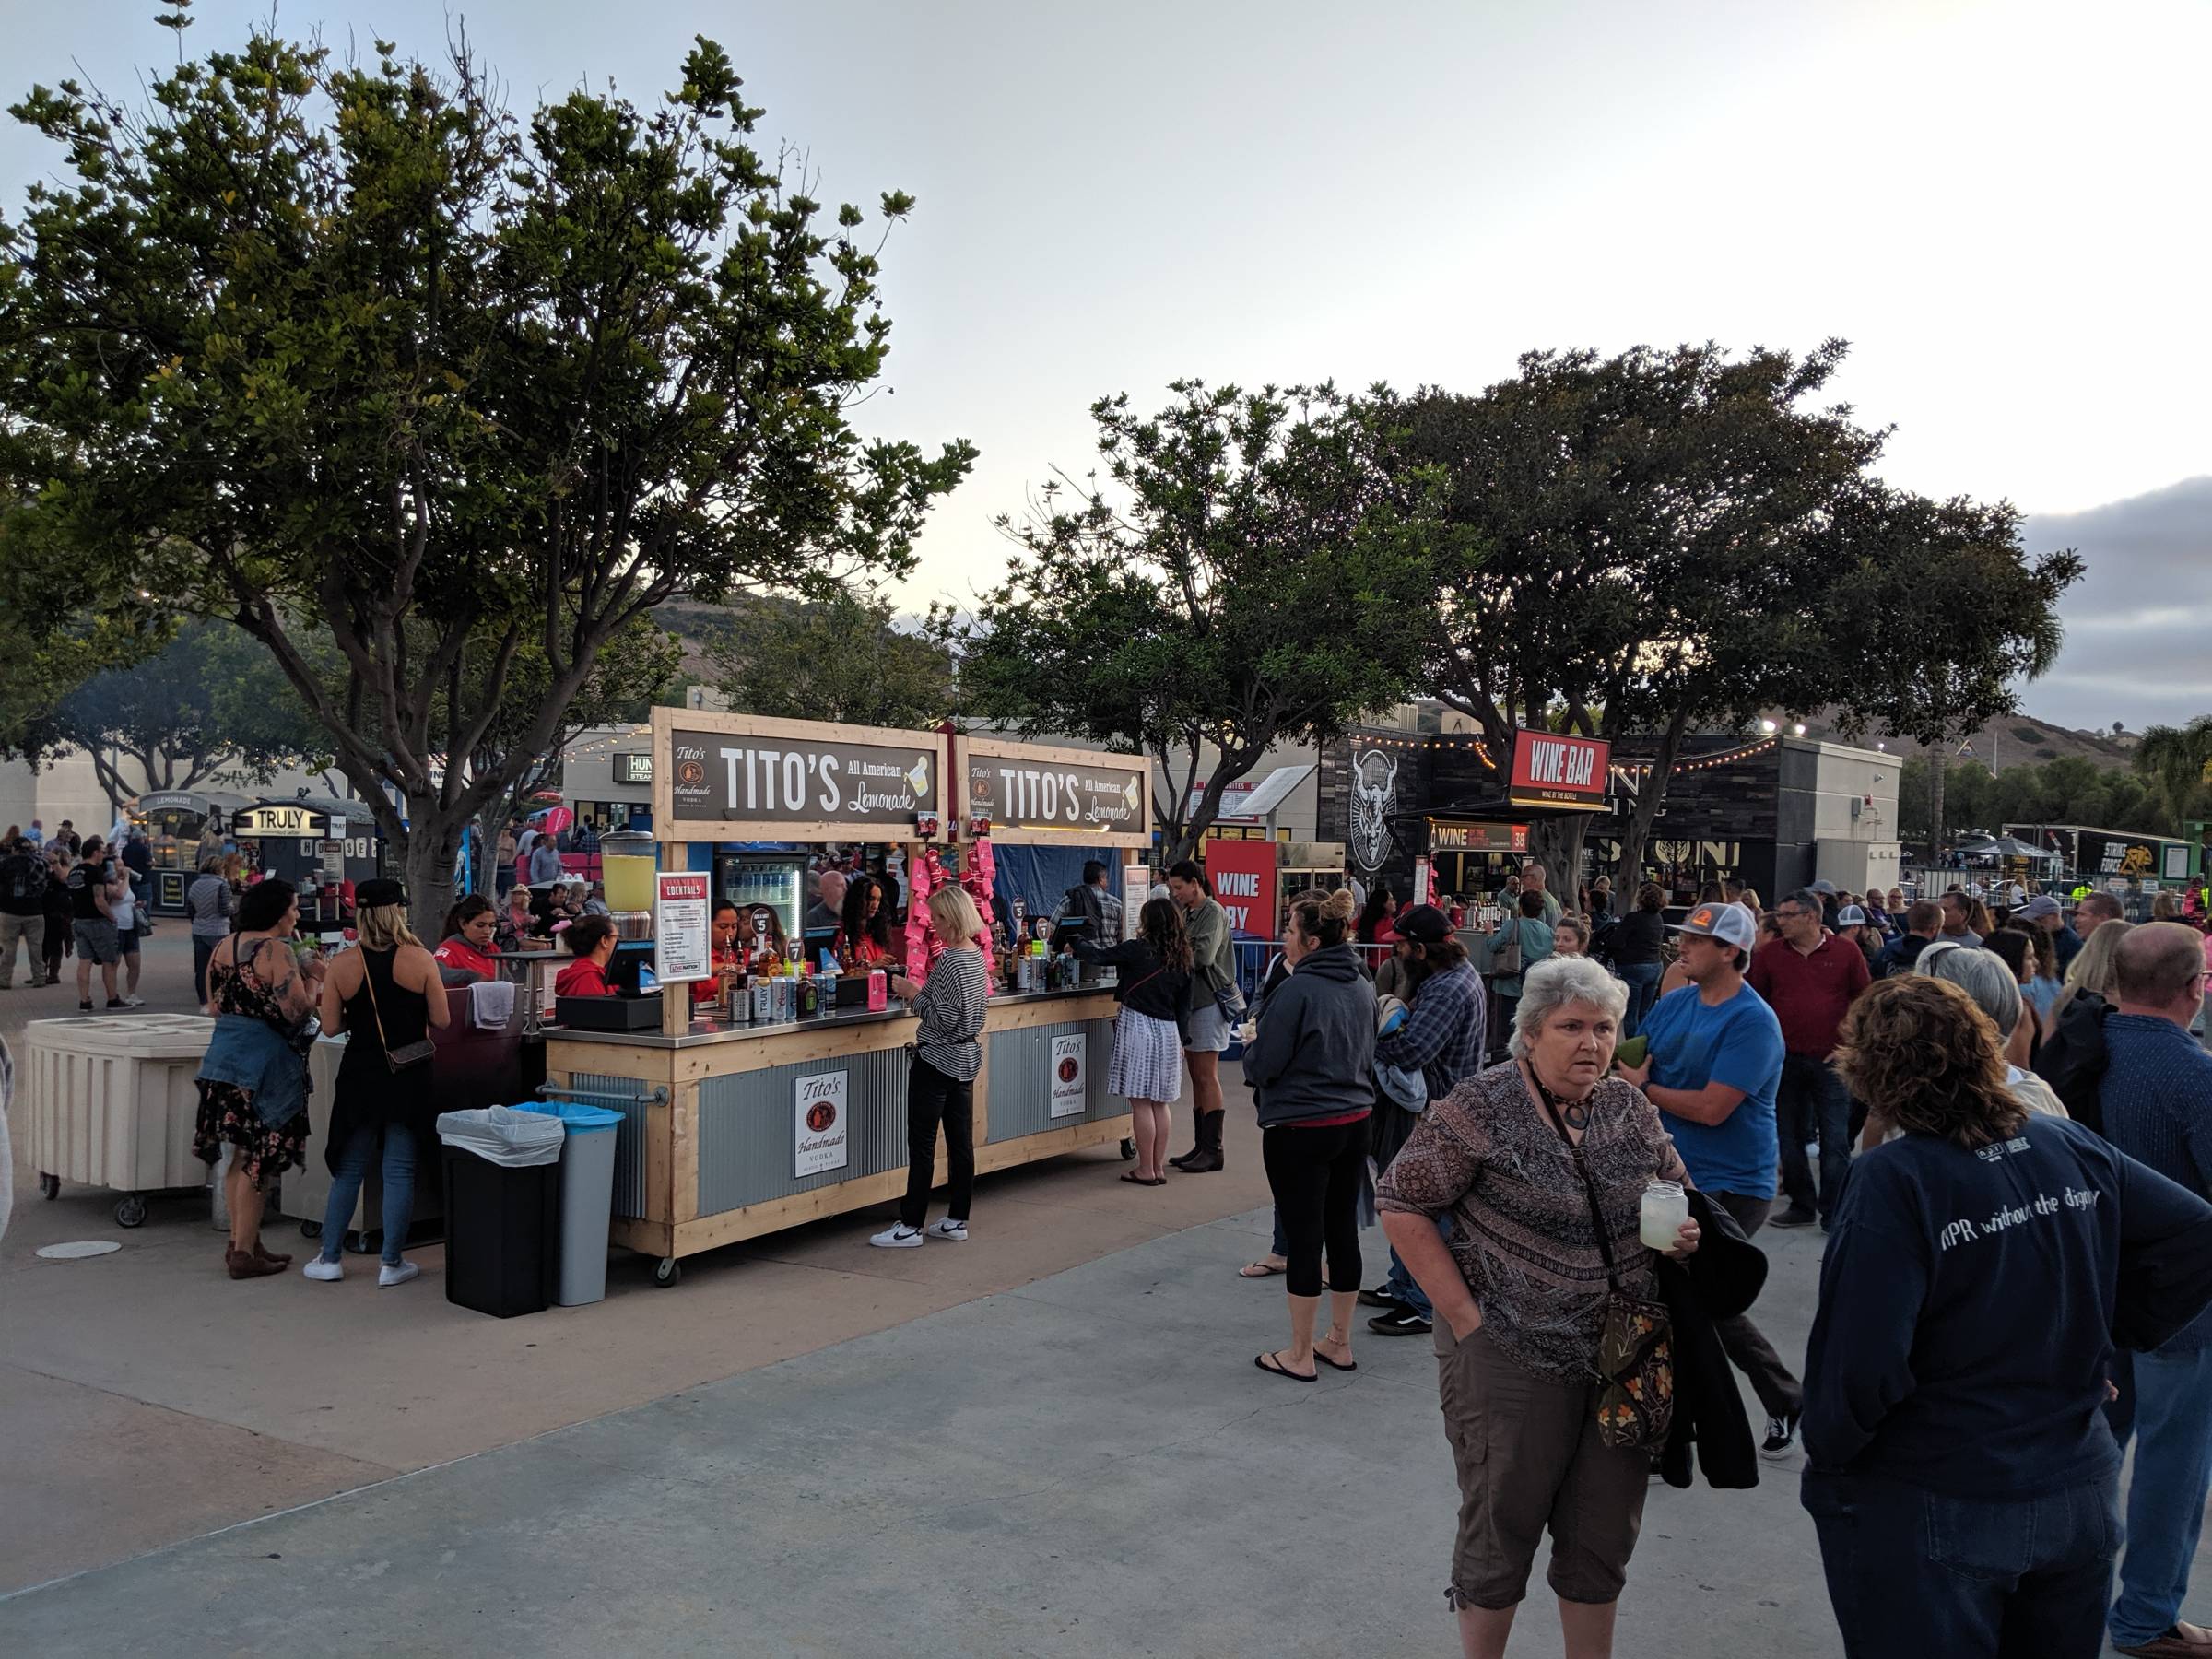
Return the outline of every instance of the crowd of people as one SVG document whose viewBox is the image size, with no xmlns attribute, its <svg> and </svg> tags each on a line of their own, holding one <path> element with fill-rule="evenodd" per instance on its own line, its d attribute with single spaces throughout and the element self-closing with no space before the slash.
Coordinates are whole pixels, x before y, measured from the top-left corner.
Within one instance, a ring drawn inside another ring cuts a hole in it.
<svg viewBox="0 0 2212 1659">
<path fill-rule="evenodd" d="M 1448 911 L 1346 891 L 1295 896 L 1246 1028 L 1245 1057 L 1277 1220 L 1274 1249 L 1241 1274 L 1286 1278 L 1290 1341 L 1253 1363 L 1295 1384 L 1353 1368 L 1353 1306 L 1379 1307 L 1371 1332 L 1432 1335 L 1445 1429 L 1464 1499 L 1448 1590 L 1467 1654 L 1501 1654 L 1544 1534 L 1570 1656 L 1606 1654 L 1651 1479 L 1737 1487 L 1804 1448 L 1803 1502 L 1815 1521 L 1839 1627 L 1851 1655 L 2095 1653 L 2105 1641 L 2148 1659 L 2212 1654 L 2212 1633 L 2180 1619 L 2212 1465 L 2212 1059 L 2199 1040 L 2211 947 L 2176 905 L 2132 924 L 2112 895 L 1851 893 L 1819 882 L 1767 904 L 1740 884 L 1716 885 L 1671 924 L 1659 888 L 1640 889 L 1620 916 L 1561 907 L 1532 869 L 1489 936 L 1487 982 Z M 1800 1375 L 1764 1336 L 1751 1314 L 1765 1266 L 1751 1241 L 1768 1224 L 1826 1233 L 1818 1316 Z M 1371 1202 L 1392 1248 L 1389 1276 L 1364 1289 L 1358 1218 Z M 1183 959 L 1158 939 L 1118 959 L 1140 975 Z M 1488 999 L 1503 1004 L 1507 1053 L 1487 1065 Z M 1742 1371 L 1767 1417 L 1756 1436 L 1729 1371 Z M 2123 1523 L 2117 1473 L 2131 1440 L 2138 1450 Z M 1172 1065 L 1143 1084 L 1167 1100 Z"/>
<path fill-rule="evenodd" d="M 74 955 L 80 1011 L 140 1007 L 141 943 L 156 927 L 149 911 L 151 859 L 144 833 L 124 825 L 121 835 L 80 837 L 66 819 L 50 838 L 34 819 L 31 834 L 11 825 L 0 840 L 0 991 L 13 987 L 18 948 L 25 954 L 29 984 L 34 988 L 62 982 L 62 963 Z M 94 1001 L 96 975 L 101 1003 Z"/>
</svg>

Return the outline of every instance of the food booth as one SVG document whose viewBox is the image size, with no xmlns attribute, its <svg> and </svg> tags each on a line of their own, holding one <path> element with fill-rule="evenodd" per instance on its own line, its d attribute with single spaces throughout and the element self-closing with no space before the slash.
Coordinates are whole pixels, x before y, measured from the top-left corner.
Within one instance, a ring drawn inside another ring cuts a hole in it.
<svg viewBox="0 0 2212 1659">
<path fill-rule="evenodd" d="M 368 803 L 302 796 L 290 799 L 266 799 L 237 809 L 230 816 L 231 837 L 244 859 L 249 880 L 279 877 L 300 888 L 302 933 L 335 931 L 349 914 L 351 885 L 378 876 L 380 838 Z"/>
<path fill-rule="evenodd" d="M 232 814 L 250 805 L 247 797 L 224 792 L 150 791 L 140 795 L 130 811 L 131 823 L 147 835 L 153 869 L 149 907 L 156 915 L 171 916 L 184 914 L 185 894 L 197 874 L 200 839 L 211 819 L 224 830 Z"/>
<path fill-rule="evenodd" d="M 1149 769 L 1142 758 L 962 736 L 656 708 L 650 726 L 655 830 L 652 954 L 658 988 L 647 1008 L 583 1009 L 562 998 L 545 1034 L 548 1088 L 619 1112 L 612 1241 L 656 1258 L 655 1283 L 675 1284 L 685 1255 L 896 1198 L 904 1189 L 908 1161 L 905 1088 L 917 1021 L 900 1003 L 853 974 L 808 976 L 813 1013 L 777 1006 L 761 1018 L 750 994 L 695 1004 L 692 984 L 708 974 L 707 920 L 740 847 L 893 844 L 902 854 L 909 923 L 893 939 L 903 972 L 919 982 L 936 946 L 925 934 L 926 896 L 947 881 L 966 887 L 990 923 L 994 845 L 1060 843 L 1119 850 L 1124 864 L 1140 860 L 1150 839 Z M 1002 961 L 986 949 L 993 982 L 973 1099 L 978 1174 L 1123 1139 L 1128 1108 L 1105 1089 L 1114 1005 L 1112 990 L 1091 974 L 1055 989 L 1009 990 Z"/>
</svg>

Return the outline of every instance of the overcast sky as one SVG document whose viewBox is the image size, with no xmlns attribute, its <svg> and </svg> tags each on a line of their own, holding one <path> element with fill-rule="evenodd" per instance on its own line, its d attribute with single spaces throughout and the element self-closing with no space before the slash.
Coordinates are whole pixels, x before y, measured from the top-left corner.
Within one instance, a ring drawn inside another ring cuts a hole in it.
<svg viewBox="0 0 2212 1659">
<path fill-rule="evenodd" d="M 1154 407 L 1172 377 L 1484 386 L 1532 347 L 1854 342 L 1839 390 L 1868 423 L 1896 426 L 1884 472 L 1914 489 L 2012 499 L 2035 516 L 2036 547 L 2078 544 L 2092 565 L 2061 671 L 2026 697 L 2035 714 L 2072 724 L 2140 724 L 2212 710 L 2204 634 L 2212 567 L 2212 330 L 2204 326 L 2212 6 L 1863 0 L 1855 5 L 1453 3 L 1359 8 L 1280 0 L 751 5 L 686 0 L 283 0 L 286 30 L 389 37 L 429 53 L 457 17 L 521 103 L 609 77 L 641 100 L 669 87 L 694 32 L 722 40 L 766 114 L 761 136 L 806 145 L 832 202 L 908 189 L 920 206 L 886 251 L 893 394 L 866 410 L 876 429 L 928 442 L 965 435 L 983 451 L 972 479 L 937 511 L 908 601 L 971 594 L 1005 562 L 991 523 L 1058 465 L 1080 474 L 1092 459 L 1088 401 L 1120 390 Z M 8 94 L 83 69 L 115 92 L 174 56 L 153 0 L 0 0 Z M 12 211 L 53 153 L 12 123 L 0 129 L 0 194 Z M 267 1 L 201 0 L 192 49 L 235 43 Z"/>
</svg>

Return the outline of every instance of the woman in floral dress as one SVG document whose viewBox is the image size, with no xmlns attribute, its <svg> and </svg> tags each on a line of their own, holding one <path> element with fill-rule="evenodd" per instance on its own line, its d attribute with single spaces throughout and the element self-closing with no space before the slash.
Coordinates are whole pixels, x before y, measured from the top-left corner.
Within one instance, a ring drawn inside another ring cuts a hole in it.
<svg viewBox="0 0 2212 1659">
<path fill-rule="evenodd" d="M 209 1164 L 219 1161 L 227 1146 L 233 1150 L 224 1182 L 231 1224 L 225 1265 L 234 1280 L 281 1273 L 291 1258 L 266 1252 L 259 1239 L 266 1182 L 302 1161 L 309 1130 L 307 1055 L 317 1030 L 311 1017 L 319 996 L 324 965 L 318 959 L 298 960 L 290 943 L 299 917 L 296 892 L 289 882 L 268 878 L 247 890 L 239 906 L 239 929 L 218 945 L 207 969 L 209 1004 L 217 1017 L 216 1029 L 197 1077 L 201 1099 L 194 1135 L 194 1153 Z"/>
</svg>

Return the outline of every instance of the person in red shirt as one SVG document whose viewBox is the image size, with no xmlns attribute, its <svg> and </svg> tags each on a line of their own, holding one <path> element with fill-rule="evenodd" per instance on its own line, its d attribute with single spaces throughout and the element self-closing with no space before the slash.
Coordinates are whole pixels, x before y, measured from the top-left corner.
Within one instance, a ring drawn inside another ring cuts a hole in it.
<svg viewBox="0 0 2212 1659">
<path fill-rule="evenodd" d="M 561 970 L 556 981 L 556 996 L 612 996 L 615 993 L 606 975 L 606 967 L 614 955 L 618 941 L 613 924 L 606 918 L 587 916 L 572 924 L 563 933 L 563 940 L 577 959 Z"/>
<path fill-rule="evenodd" d="M 484 895 L 465 895 L 449 912 L 443 931 L 445 937 L 432 954 L 439 965 L 441 982 L 449 987 L 497 979 L 499 971 L 496 959 L 500 951 L 494 940 L 498 919 L 494 906 Z"/>
<path fill-rule="evenodd" d="M 888 916 L 884 905 L 882 889 L 874 878 L 865 874 L 853 876 L 847 884 L 840 926 L 831 946 L 843 971 L 864 973 L 877 966 L 888 970 L 897 966 L 891 947 Z"/>
<path fill-rule="evenodd" d="M 1786 1050 L 1776 1101 L 1783 1190 L 1789 1205 L 1771 1224 L 1784 1228 L 1830 1223 L 1848 1173 L 1853 1133 L 1850 1094 L 1831 1064 L 1844 1016 L 1871 981 L 1865 959 L 1857 947 L 1825 929 L 1821 898 L 1808 889 L 1784 896 L 1772 913 L 1781 936 L 1756 950 L 1748 978 L 1751 987 L 1775 1010 Z M 1821 1148 L 1818 1194 L 1805 1147 L 1814 1138 Z"/>
</svg>

